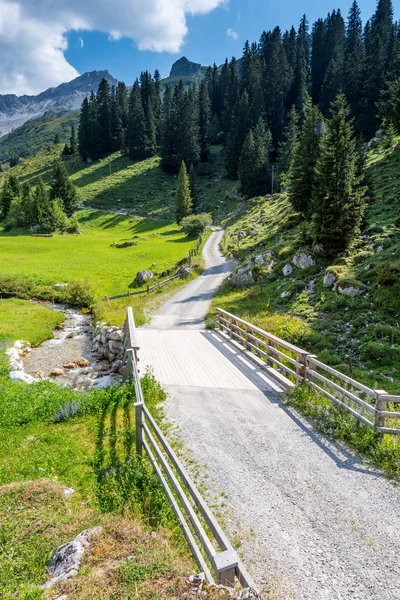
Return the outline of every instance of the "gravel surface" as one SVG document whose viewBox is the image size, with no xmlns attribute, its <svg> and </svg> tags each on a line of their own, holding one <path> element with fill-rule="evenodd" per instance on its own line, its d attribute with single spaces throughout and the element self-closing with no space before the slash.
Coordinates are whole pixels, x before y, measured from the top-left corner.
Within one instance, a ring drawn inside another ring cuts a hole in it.
<svg viewBox="0 0 400 600">
<path fill-rule="evenodd" d="M 203 250 L 203 256 L 205 260 L 205 269 L 201 276 L 195 279 L 163 306 L 152 318 L 149 328 L 157 330 L 164 329 L 177 329 L 181 328 L 192 329 L 204 329 L 204 320 L 213 296 L 225 278 L 233 270 L 234 264 L 223 257 L 220 251 L 219 246 L 223 237 L 223 230 L 215 230 L 208 239 Z"/>
<path fill-rule="evenodd" d="M 264 585 L 269 599 L 336 600 L 400 600 L 400 488 L 353 454 L 343 445 L 331 442 L 315 432 L 311 426 L 294 411 L 280 402 L 280 396 L 253 372 L 251 376 L 255 389 L 210 388 L 191 385 L 167 385 L 166 417 L 180 427 L 182 439 L 192 456 L 208 474 L 207 485 L 211 493 L 224 499 L 231 515 L 226 522 L 227 531 L 233 541 L 240 527 L 242 543 L 240 550 L 245 564 L 252 572 L 259 585 Z M 163 307 L 150 324 L 153 329 L 180 329 L 169 343 L 182 345 L 182 328 L 201 329 L 212 296 L 233 265 L 222 258 L 218 247 L 223 233 L 214 232 L 205 246 L 206 269 L 203 275 L 195 280 Z M 220 343 L 221 349 L 244 374 L 250 370 L 239 367 L 241 361 Z M 179 354 L 170 346 L 169 355 Z"/>
<path fill-rule="evenodd" d="M 180 426 L 182 440 L 192 451 L 192 457 L 201 464 L 205 464 L 209 475 L 208 485 L 213 492 L 228 494 L 226 502 L 231 509 L 234 517 L 228 525 L 228 531 L 232 536 L 239 521 L 242 530 L 254 533 L 244 538 L 242 547 L 244 563 L 252 572 L 258 584 L 274 590 L 273 598 L 292 598 L 308 600 L 379 600 L 400 599 L 400 489 L 354 456 L 343 446 L 329 442 L 317 433 L 291 409 L 281 404 L 273 392 L 195 388 L 167 387 L 169 398 L 166 407 L 167 418 Z"/>
</svg>

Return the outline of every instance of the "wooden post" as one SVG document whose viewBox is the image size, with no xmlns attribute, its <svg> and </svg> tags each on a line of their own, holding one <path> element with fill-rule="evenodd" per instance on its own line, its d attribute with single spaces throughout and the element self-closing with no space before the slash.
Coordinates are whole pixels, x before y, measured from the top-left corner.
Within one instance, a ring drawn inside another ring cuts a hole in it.
<svg viewBox="0 0 400 600">
<path fill-rule="evenodd" d="M 305 362 L 305 366 L 304 370 L 305 372 L 304 377 L 304 381 L 306 381 L 308 376 L 308 370 L 311 371 L 313 370 L 312 363 L 309 362 L 309 359 L 317 358 L 317 356 L 316 355 L 306 354 L 304 356 Z M 313 373 L 309 374 L 309 379 L 312 380 L 312 374 Z"/>
<path fill-rule="evenodd" d="M 213 557 L 214 559 L 217 584 L 226 586 L 230 587 L 234 587 L 235 581 L 235 577 L 236 569 L 238 566 L 238 559 L 236 554 L 233 549 L 232 549 L 221 552 Z"/>
<path fill-rule="evenodd" d="M 143 440 L 143 402 L 139 401 L 134 404 L 135 410 L 136 432 L 136 451 L 139 456 L 142 456 Z"/>
<path fill-rule="evenodd" d="M 296 360 L 301 364 L 296 367 L 296 373 L 303 378 L 303 382 L 306 378 L 306 365 L 307 353 L 300 353 L 296 355 Z"/>
<path fill-rule="evenodd" d="M 387 392 L 384 390 L 375 390 L 375 407 L 376 411 L 381 411 L 385 411 L 387 406 Z M 385 417 L 383 417 L 377 412 L 375 414 L 375 432 L 379 428 L 385 426 Z"/>
<path fill-rule="evenodd" d="M 267 346 L 267 355 L 269 356 L 273 355 L 270 348 L 273 347 L 273 343 L 271 339 L 270 338 L 266 338 Z M 270 358 L 267 358 L 267 365 L 269 366 L 273 366 L 273 363 Z"/>
</svg>

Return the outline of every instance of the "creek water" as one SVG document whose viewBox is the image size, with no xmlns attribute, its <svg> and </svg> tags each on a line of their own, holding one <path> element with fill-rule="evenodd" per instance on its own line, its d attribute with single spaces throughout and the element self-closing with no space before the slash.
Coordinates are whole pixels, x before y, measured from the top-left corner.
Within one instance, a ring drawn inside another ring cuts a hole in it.
<svg viewBox="0 0 400 600">
<path fill-rule="evenodd" d="M 23 360 L 25 372 L 36 377 L 41 371 L 41 376 L 48 377 L 53 369 L 64 369 L 64 373 L 59 376 L 50 378 L 57 384 L 85 391 L 93 387 L 105 387 L 112 382 L 105 375 L 110 367 L 106 361 L 98 362 L 95 357 L 93 350 L 92 331 L 92 317 L 88 314 L 84 314 L 78 310 L 59 305 L 47 304 L 51 309 L 62 312 L 65 317 L 64 322 L 54 330 L 53 338 L 45 341 L 25 356 Z M 80 367 L 69 369 L 64 368 L 63 364 L 76 362 L 83 358 L 91 363 L 86 367 Z"/>
</svg>

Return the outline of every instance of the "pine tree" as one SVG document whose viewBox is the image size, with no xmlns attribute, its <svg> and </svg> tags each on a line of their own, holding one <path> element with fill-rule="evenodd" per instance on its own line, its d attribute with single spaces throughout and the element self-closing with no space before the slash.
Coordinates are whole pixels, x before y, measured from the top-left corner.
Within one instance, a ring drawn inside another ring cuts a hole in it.
<svg viewBox="0 0 400 600">
<path fill-rule="evenodd" d="M 100 156 L 111 151 L 111 138 L 110 115 L 110 88 L 107 80 L 103 78 L 99 85 L 97 94 L 98 112 L 98 124 L 99 144 Z"/>
<path fill-rule="evenodd" d="M 20 193 L 20 188 L 18 180 L 14 175 L 10 175 L 5 181 L 1 194 L 1 205 L 0 205 L 2 217 L 6 218 L 10 210 L 11 205 L 14 199 L 18 197 Z"/>
<path fill-rule="evenodd" d="M 391 121 L 396 129 L 400 132 L 400 40 L 397 44 L 398 48 L 397 49 L 393 66 L 385 87 L 382 91 L 380 100 L 378 104 L 379 108 L 379 114 L 381 121 Z"/>
<path fill-rule="evenodd" d="M 304 42 L 303 40 L 297 44 L 295 68 L 291 88 L 288 97 L 288 102 L 290 106 L 295 105 L 297 111 L 302 119 L 304 118 L 306 104 L 308 99 L 307 84 L 308 75 L 307 68 L 307 61 L 304 52 Z"/>
<path fill-rule="evenodd" d="M 342 16 L 340 10 L 334 10 L 328 17 L 325 23 L 326 27 L 325 46 L 325 50 L 324 54 L 327 66 L 323 81 L 320 98 L 319 106 L 324 115 L 328 116 L 331 103 L 334 101 L 343 84 L 344 55 L 345 49 L 345 24 Z"/>
<path fill-rule="evenodd" d="M 60 142 L 60 137 L 58 131 L 55 135 L 54 140 L 54 145 L 58 145 Z"/>
<path fill-rule="evenodd" d="M 164 170 L 168 172 L 173 172 L 175 168 L 177 158 L 176 143 L 176 120 L 172 104 L 172 91 L 170 86 L 167 86 L 164 94 L 160 127 L 160 145 L 161 165 Z"/>
<path fill-rule="evenodd" d="M 91 135 L 90 112 L 90 108 L 89 101 L 87 97 L 85 97 L 82 103 L 80 115 L 80 120 L 78 133 L 79 149 L 79 153 L 82 159 L 82 160 L 86 160 L 90 157 L 91 153 Z"/>
<path fill-rule="evenodd" d="M 237 177 L 239 161 L 244 141 L 251 127 L 251 123 L 249 107 L 249 100 L 247 92 L 245 91 L 237 102 L 234 108 L 231 125 L 225 150 L 225 165 L 228 175 L 234 178 Z"/>
<path fill-rule="evenodd" d="M 372 18 L 367 31 L 364 35 L 365 39 L 366 52 L 363 93 L 364 97 L 361 124 L 363 131 L 368 136 L 372 136 L 378 127 L 377 105 L 381 92 L 385 85 L 393 58 L 394 42 L 393 7 L 391 0 L 379 0 L 375 14 Z"/>
<path fill-rule="evenodd" d="M 327 66 L 326 57 L 326 23 L 324 19 L 320 18 L 316 22 L 313 27 L 312 34 L 312 46 L 311 69 L 311 94 L 312 100 L 315 105 L 319 105 L 322 86 L 323 84 Z"/>
<path fill-rule="evenodd" d="M 72 217 L 72 216 L 79 206 L 79 200 L 76 188 L 69 178 L 67 170 L 65 165 L 62 161 L 58 161 L 55 166 L 52 179 L 50 193 L 50 199 L 54 200 L 58 199 L 62 201 L 64 210 L 68 217 Z"/>
<path fill-rule="evenodd" d="M 182 82 L 175 90 L 173 106 L 175 114 L 176 148 L 177 152 L 176 156 L 177 162 L 174 169 L 177 171 L 183 159 L 186 164 L 191 164 L 196 165 L 199 161 L 200 150 L 199 141 L 199 136 L 197 94 L 194 87 L 191 86 L 185 93 Z"/>
<path fill-rule="evenodd" d="M 119 118 L 120 118 L 123 130 L 125 131 L 127 127 L 128 117 L 128 97 L 126 85 L 122 82 L 118 82 L 116 92 L 116 100 L 118 108 Z"/>
<path fill-rule="evenodd" d="M 200 85 L 199 94 L 199 132 L 200 154 L 200 160 L 203 162 L 207 162 L 209 157 L 210 135 L 211 119 L 211 110 L 208 90 L 206 81 L 203 79 Z"/>
<path fill-rule="evenodd" d="M 355 119 L 356 128 L 358 129 L 358 125 L 362 112 L 362 93 L 364 70 L 365 54 L 364 45 L 362 37 L 362 28 L 361 13 L 356 0 L 354 0 L 349 12 L 347 25 L 346 40 L 345 57 L 343 79 L 343 90 L 350 105 L 351 114 Z"/>
<path fill-rule="evenodd" d="M 192 201 L 190 193 L 190 184 L 188 175 L 185 163 L 182 160 L 181 166 L 179 172 L 175 203 L 175 216 L 177 224 L 180 224 L 183 218 L 190 215 L 192 212 Z"/>
<path fill-rule="evenodd" d="M 321 136 L 321 126 L 323 118 L 318 108 L 312 105 L 311 100 L 309 100 L 306 106 L 306 116 L 301 131 L 300 139 L 295 149 L 292 164 L 290 171 L 289 188 L 289 199 L 296 211 L 300 212 L 305 218 L 309 218 L 312 210 L 312 198 L 315 179 L 315 169 L 320 150 Z"/>
<path fill-rule="evenodd" d="M 36 224 L 45 231 L 53 231 L 54 225 L 53 204 L 50 200 L 43 181 L 40 177 L 32 196 L 32 203 L 33 217 Z"/>
<path fill-rule="evenodd" d="M 138 80 L 136 80 L 134 85 L 132 88 L 129 101 L 129 109 L 128 120 L 127 137 L 128 149 L 130 158 L 134 160 L 143 160 L 146 156 L 146 122 Z"/>
<path fill-rule="evenodd" d="M 73 124 L 71 127 L 70 143 L 69 145 L 70 149 L 70 153 L 71 155 L 75 155 L 77 150 L 77 137 L 75 127 Z"/>
<path fill-rule="evenodd" d="M 111 90 L 110 111 L 110 121 L 111 143 L 111 151 L 114 152 L 122 149 L 123 143 L 123 137 L 124 135 L 122 123 L 121 112 L 119 109 L 117 97 L 114 85 Z"/>
<path fill-rule="evenodd" d="M 261 195 L 266 193 L 269 180 L 268 166 L 269 162 L 269 153 L 271 146 L 271 133 L 266 131 L 265 125 L 261 117 L 254 131 L 250 130 L 244 142 L 240 158 L 238 173 L 240 182 L 240 191 L 245 197 L 249 198 Z"/>
<path fill-rule="evenodd" d="M 348 249 L 359 232 L 365 208 L 365 197 L 366 189 L 362 184 L 358 170 L 359 165 L 353 128 L 349 116 L 350 111 L 344 94 L 340 93 L 332 106 L 332 116 L 327 126 L 327 132 L 321 144 L 319 156 L 316 167 L 316 177 L 313 195 L 313 205 L 315 214 L 314 223 L 314 242 L 323 245 L 326 253 L 333 256 Z"/>
<path fill-rule="evenodd" d="M 102 150 L 101 149 L 101 145 L 99 123 L 99 117 L 98 102 L 95 94 L 92 92 L 90 96 L 89 105 L 89 157 L 95 159 L 100 158 Z"/>
<path fill-rule="evenodd" d="M 289 118 L 288 123 L 285 129 L 283 142 L 280 144 L 279 151 L 278 161 L 281 184 L 285 186 L 288 184 L 290 170 L 298 143 L 300 134 L 299 123 L 299 116 L 296 110 L 295 106 L 293 106 L 289 114 Z"/>
<path fill-rule="evenodd" d="M 198 200 L 197 185 L 197 181 L 195 169 L 193 165 L 194 164 L 191 164 L 189 170 L 190 195 L 191 195 L 192 202 L 193 208 L 193 213 L 198 213 L 199 211 Z"/>
<path fill-rule="evenodd" d="M 232 58 L 231 62 L 226 61 L 221 73 L 221 119 L 219 121 L 222 127 L 224 141 L 226 142 L 231 124 L 233 111 L 235 105 L 238 97 L 238 68 L 236 59 Z M 218 117 L 214 113 L 213 120 Z"/>
</svg>

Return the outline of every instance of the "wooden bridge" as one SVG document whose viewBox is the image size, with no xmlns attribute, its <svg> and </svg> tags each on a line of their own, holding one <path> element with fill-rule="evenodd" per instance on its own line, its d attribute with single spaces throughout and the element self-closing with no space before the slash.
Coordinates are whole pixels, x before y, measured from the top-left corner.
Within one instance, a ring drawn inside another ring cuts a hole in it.
<svg viewBox="0 0 400 600">
<path fill-rule="evenodd" d="M 253 579 L 259 584 L 271 577 L 284 583 L 284 597 L 297 597 L 305 600 L 326 599 L 400 600 L 400 536 L 399 489 L 383 478 L 380 473 L 354 455 L 343 445 L 326 439 L 315 432 L 310 424 L 281 402 L 282 391 L 306 381 L 328 400 L 379 434 L 399 434 L 400 413 L 393 409 L 400 399 L 381 390 L 374 390 L 329 367 L 304 350 L 222 310 L 218 311 L 219 328 L 213 332 L 204 329 L 204 318 L 212 296 L 232 266 L 219 255 L 218 244 L 222 233 L 216 232 L 205 246 L 206 268 L 203 276 L 193 281 L 154 316 L 149 328 L 136 329 L 133 356 L 140 358 L 130 374 L 152 368 L 169 395 L 165 408 L 168 419 L 180 426 L 183 443 L 192 451 L 194 459 L 207 469 L 211 491 L 224 494 L 242 533 L 243 562 L 252 568 L 252 578 L 229 543 L 229 537 L 235 529 L 220 530 L 197 495 L 198 491 L 182 466 L 173 460 L 153 422 L 139 401 L 137 417 L 139 442 L 149 455 L 159 476 L 169 480 L 170 501 L 186 492 L 187 503 L 196 505 L 212 534 L 216 532 L 218 549 L 210 549 L 216 540 L 207 541 L 187 505 L 187 537 L 197 561 L 209 579 L 231 583 L 235 577 L 245 586 L 254 586 Z M 184 488 L 181 492 L 167 472 L 171 467 Z M 182 524 L 186 521 L 182 504 L 177 516 Z M 245 534 L 251 530 L 255 533 L 253 542 Z M 155 460 L 168 457 L 169 466 Z M 378 553 L 371 550 L 372 545 L 380 549 Z"/>
</svg>

